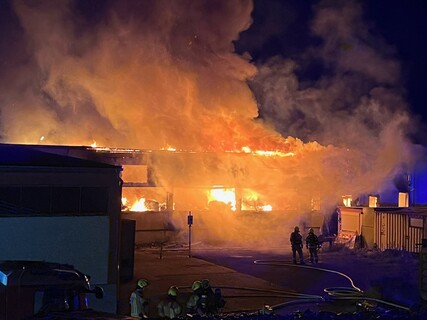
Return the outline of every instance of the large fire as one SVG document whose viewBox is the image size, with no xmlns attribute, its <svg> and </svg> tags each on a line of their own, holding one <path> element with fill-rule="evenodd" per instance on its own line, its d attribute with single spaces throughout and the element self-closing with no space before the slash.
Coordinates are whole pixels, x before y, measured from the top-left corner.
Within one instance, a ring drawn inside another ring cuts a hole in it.
<svg viewBox="0 0 427 320">
<path fill-rule="evenodd" d="M 205 194 L 200 196 L 206 198 L 206 203 L 204 208 L 208 210 L 214 206 L 218 206 L 217 204 L 221 203 L 231 211 L 272 211 L 274 207 L 266 202 L 265 197 L 261 197 L 259 192 L 244 186 L 239 188 L 235 187 L 226 187 L 213 185 L 209 187 L 205 187 Z M 131 192 L 125 192 L 134 200 L 130 200 L 126 197 L 122 198 L 123 211 L 136 211 L 140 212 L 147 211 L 155 211 L 172 210 L 165 205 L 158 205 L 165 199 L 147 200 L 146 196 L 136 195 Z M 294 152 L 285 153 L 278 151 L 264 151 L 260 150 L 252 151 L 249 147 L 245 147 L 240 151 L 229 151 L 225 154 L 238 154 L 242 153 L 251 157 L 257 157 L 257 156 L 270 158 L 277 157 L 281 158 L 284 157 L 295 156 Z M 114 151 L 114 149 L 92 146 L 96 150 L 101 152 L 110 151 Z M 160 150 L 176 153 L 177 149 L 171 146 L 168 146 Z M 187 188 L 195 187 L 193 181 L 187 181 Z M 197 156 L 194 152 L 186 152 L 180 151 L 179 154 L 193 154 Z M 135 176 L 127 176 L 130 180 L 135 179 Z M 128 174 L 126 168 L 124 174 Z M 171 205 L 175 208 L 175 203 Z M 145 180 L 148 177 L 144 176 Z M 154 151 L 150 151 L 152 154 Z"/>
<path fill-rule="evenodd" d="M 236 192 L 235 188 L 226 188 L 216 187 L 206 191 L 207 201 L 207 209 L 209 205 L 216 202 L 225 204 L 231 211 L 236 211 L 238 202 L 236 196 Z M 142 212 L 151 211 L 162 211 L 167 210 L 164 203 L 162 206 L 157 200 L 147 200 L 145 197 L 137 198 L 131 203 L 126 197 L 122 197 L 122 211 Z M 251 189 L 245 190 L 241 200 L 241 205 L 238 210 L 249 211 L 272 211 L 273 207 L 268 204 L 261 203 L 259 194 Z"/>
<path fill-rule="evenodd" d="M 236 211 L 236 200 L 235 189 L 233 188 L 229 189 L 221 188 L 214 188 L 216 189 L 212 189 L 207 192 L 208 202 L 210 203 L 215 201 L 224 203 L 224 204 L 228 205 L 231 210 Z"/>
<path fill-rule="evenodd" d="M 137 199 L 132 203 L 129 203 L 128 199 L 124 197 L 122 199 L 122 210 L 124 211 L 141 212 L 152 211 L 156 211 L 156 212 L 165 210 L 165 207 L 155 200 L 146 200 L 148 199 L 142 197 Z"/>
<path fill-rule="evenodd" d="M 72 1 L 38 2 L 16 1 L 12 7 L 16 40 L 10 43 L 13 60 L 4 62 L 1 76 L 1 136 L 6 142 L 57 145 L 92 145 L 96 152 L 119 153 L 115 164 L 125 159 L 132 163 L 123 170 L 125 210 L 145 211 L 150 210 L 202 211 L 215 207 L 211 225 L 238 215 L 230 215 L 228 211 L 273 211 L 268 215 L 277 220 L 263 229 L 272 232 L 273 226 L 282 233 L 285 221 L 293 225 L 304 214 L 314 210 L 329 214 L 344 194 L 374 192 L 409 156 L 403 131 L 408 118 L 402 107 L 403 101 L 399 87 L 399 65 L 389 59 L 389 48 L 383 53 L 370 46 L 384 41 L 372 42 L 359 8 L 346 3 L 336 7 L 315 6 L 309 30 L 320 40 L 316 48 L 310 47 L 298 64 L 287 57 L 278 57 L 256 66 L 249 54 L 239 54 L 235 46 L 241 34 L 251 26 L 253 7 L 252 1 L 149 1 L 106 1 L 90 14 Z M 236 228 L 250 230 L 249 237 L 255 240 L 253 224 L 240 221 L 242 226 L 231 225 L 228 235 L 222 225 L 215 236 L 234 238 Z M 300 81 L 298 74 L 311 69 L 312 61 L 328 71 L 317 79 Z M 358 44 L 343 51 L 341 43 Z M 297 66 L 312 57 L 307 65 Z M 246 241 L 240 232 L 238 241 Z M 295 220 L 288 218 L 294 212 Z"/>
</svg>

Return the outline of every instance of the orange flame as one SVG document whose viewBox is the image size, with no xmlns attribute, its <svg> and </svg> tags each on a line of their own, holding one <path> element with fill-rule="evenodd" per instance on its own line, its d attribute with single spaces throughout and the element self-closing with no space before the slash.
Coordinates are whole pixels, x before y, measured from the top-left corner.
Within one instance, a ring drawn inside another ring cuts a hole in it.
<svg viewBox="0 0 427 320">
<path fill-rule="evenodd" d="M 352 196 L 350 195 L 344 195 L 346 196 L 342 196 L 342 198 L 344 206 L 349 207 L 353 206 L 352 205 Z"/>
<path fill-rule="evenodd" d="M 208 199 L 208 203 L 210 203 L 214 201 L 225 203 L 225 204 L 230 205 L 231 210 L 236 211 L 236 200 L 235 189 L 233 188 L 219 188 L 217 189 L 212 189 L 207 192 Z"/>
<path fill-rule="evenodd" d="M 250 147 L 246 146 L 245 146 L 240 150 L 245 153 L 251 153 L 256 155 L 269 156 L 273 156 L 284 157 L 293 156 L 296 154 L 292 152 L 290 152 L 284 153 L 284 152 L 276 150 L 277 151 L 256 150 L 253 151 Z"/>
<path fill-rule="evenodd" d="M 235 188 L 215 188 L 207 191 L 208 200 L 208 204 L 215 201 L 224 203 L 230 206 L 231 211 L 237 211 L 237 206 L 236 193 Z M 261 204 L 259 198 L 259 194 L 252 190 L 247 189 L 244 194 L 242 198 L 242 204 L 241 209 L 244 210 L 267 211 L 272 211 L 272 206 L 268 204 Z"/>
</svg>

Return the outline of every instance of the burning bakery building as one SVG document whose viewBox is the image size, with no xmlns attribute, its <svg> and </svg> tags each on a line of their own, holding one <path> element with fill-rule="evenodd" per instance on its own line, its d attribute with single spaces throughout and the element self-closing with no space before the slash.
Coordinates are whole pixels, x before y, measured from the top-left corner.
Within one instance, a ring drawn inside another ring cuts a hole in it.
<svg viewBox="0 0 427 320">
<path fill-rule="evenodd" d="M 36 145 L 28 146 L 38 150 L 122 166 L 122 219 L 136 220 L 136 243 L 162 242 L 167 240 L 180 241 L 187 238 L 187 216 L 190 211 L 194 218 L 194 241 L 225 243 L 229 242 L 247 245 L 255 244 L 261 246 L 274 240 L 276 245 L 287 244 L 287 232 L 297 225 L 321 229 L 324 215 L 321 209 L 321 195 L 315 179 L 318 175 L 319 159 L 323 157 L 325 149 L 317 144 L 311 144 L 309 149 L 304 149 L 304 145 L 296 140 L 289 140 L 287 148 L 282 151 L 262 151 L 245 148 L 237 152 L 186 152 L 172 149 L 156 150 L 74 146 L 58 146 Z M 309 161 L 301 161 L 306 156 Z"/>
<path fill-rule="evenodd" d="M 339 221 L 330 220 L 342 200 L 341 213 L 348 212 L 356 203 L 349 194 L 358 195 L 357 205 L 369 207 L 364 197 L 372 202 L 376 199 L 374 191 L 389 180 L 402 175 L 402 170 L 396 169 L 394 160 L 377 163 L 378 176 L 373 175 L 371 171 L 363 171 L 368 163 L 361 161 L 358 151 L 330 147 L 324 147 L 316 143 L 303 143 L 296 138 L 283 139 L 280 151 L 252 150 L 246 147 L 234 151 L 212 152 L 197 152 L 177 150 L 170 147 L 158 150 L 85 146 L 62 146 L 34 145 L 30 147 L 48 152 L 122 166 L 122 219 L 136 221 L 135 240 L 137 244 L 171 241 L 187 241 L 188 234 L 187 215 L 191 212 L 194 219 L 193 240 L 206 243 L 233 244 L 271 248 L 288 245 L 288 235 L 295 225 L 299 225 L 303 232 L 309 228 L 314 228 L 317 233 L 346 237 L 345 219 Z M 387 203 L 384 194 L 377 206 L 385 207 Z M 360 225 L 351 234 L 362 233 Z M 374 241 L 369 241 L 369 245 L 373 247 Z"/>
</svg>

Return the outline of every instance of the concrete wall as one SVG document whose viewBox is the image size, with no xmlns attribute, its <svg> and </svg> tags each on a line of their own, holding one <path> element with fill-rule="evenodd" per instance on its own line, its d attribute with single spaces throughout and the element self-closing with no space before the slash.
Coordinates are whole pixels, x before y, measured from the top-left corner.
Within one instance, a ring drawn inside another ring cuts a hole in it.
<svg viewBox="0 0 427 320">
<path fill-rule="evenodd" d="M 84 211 L 63 213 L 50 210 L 32 213 L 25 208 L 25 203 L 17 203 L 16 198 L 14 203 L 9 204 L 7 198 L 2 200 L 4 204 L 14 207 L 12 211 L 0 205 L 0 259 L 5 260 L 40 260 L 70 264 L 80 271 L 87 274 L 91 277 L 91 283 L 102 286 L 105 290 L 105 298 L 95 302 L 98 310 L 116 312 L 117 302 L 119 271 L 119 255 L 121 195 L 121 182 L 118 168 L 88 167 L 12 167 L 0 166 L 0 187 L 6 188 L 51 188 L 53 191 L 68 187 L 92 189 L 100 188 L 107 191 L 104 196 L 86 195 L 86 203 L 96 202 L 101 204 L 101 209 L 94 213 Z M 53 201 L 54 197 L 44 199 L 34 199 L 34 201 Z M 72 207 L 81 209 L 80 205 L 72 204 Z M 87 193 L 81 192 L 81 197 Z M 61 200 L 55 197 L 55 201 Z"/>
<path fill-rule="evenodd" d="M 108 217 L 104 216 L 96 217 L 36 217 L 0 218 L 0 230 L 1 240 L 0 245 L 1 259 L 6 260 L 40 260 L 70 264 L 82 272 L 90 275 L 92 283 L 107 283 L 109 246 L 109 226 Z"/>
</svg>

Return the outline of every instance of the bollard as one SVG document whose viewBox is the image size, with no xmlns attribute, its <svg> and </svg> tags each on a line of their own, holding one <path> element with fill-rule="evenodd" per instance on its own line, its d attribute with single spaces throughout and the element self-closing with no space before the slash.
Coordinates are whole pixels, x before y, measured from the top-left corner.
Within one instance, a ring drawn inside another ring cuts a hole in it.
<svg viewBox="0 0 427 320">
<path fill-rule="evenodd" d="M 188 238 L 189 246 L 189 250 L 188 255 L 191 259 L 191 229 L 193 222 L 193 217 L 191 211 L 189 211 L 188 218 L 189 234 L 189 240 Z"/>
</svg>

